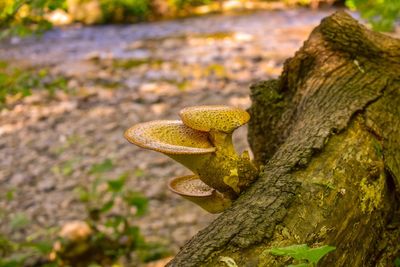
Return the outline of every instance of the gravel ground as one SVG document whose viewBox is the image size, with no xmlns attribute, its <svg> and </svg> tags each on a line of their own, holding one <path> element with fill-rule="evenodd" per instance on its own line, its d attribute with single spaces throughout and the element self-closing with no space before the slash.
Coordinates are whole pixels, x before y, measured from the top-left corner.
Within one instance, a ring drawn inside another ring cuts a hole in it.
<svg viewBox="0 0 400 267">
<path fill-rule="evenodd" d="M 91 166 L 106 159 L 111 159 L 115 167 L 108 173 L 107 177 L 115 177 L 125 172 L 130 173 L 129 187 L 147 196 L 150 201 L 149 213 L 137 221 L 147 239 L 165 243 L 175 252 L 193 235 L 212 221 L 215 217 L 168 191 L 166 182 L 172 177 L 188 174 L 188 170 L 161 154 L 136 147 L 128 143 L 122 136 L 125 129 L 138 122 L 160 119 L 177 119 L 179 110 L 186 106 L 210 104 L 226 104 L 249 108 L 249 86 L 253 81 L 278 77 L 285 59 L 292 56 L 320 20 L 333 11 L 290 10 L 236 15 L 220 15 L 172 21 L 124 26 L 73 27 L 53 30 L 47 33 L 41 38 L 13 39 L 11 43 L 0 44 L 0 58 L 19 66 L 39 68 L 48 67 L 52 75 L 67 76 L 68 88 L 74 88 L 74 94 L 59 92 L 50 100 L 44 92 L 36 92 L 11 108 L 0 111 L 0 196 L 11 190 L 15 192 L 14 200 L 0 200 L 0 206 L 8 215 L 22 213 L 30 220 L 29 228 L 11 234 L 18 236 L 60 225 L 72 220 L 83 219 L 85 215 L 84 206 L 76 198 L 73 188 L 93 182 L 94 176 L 87 173 Z M 247 150 L 246 129 L 242 128 L 235 133 L 235 143 L 239 151 Z M 11 229 L 8 224 L 0 224 L 0 231 L 10 233 Z"/>
</svg>

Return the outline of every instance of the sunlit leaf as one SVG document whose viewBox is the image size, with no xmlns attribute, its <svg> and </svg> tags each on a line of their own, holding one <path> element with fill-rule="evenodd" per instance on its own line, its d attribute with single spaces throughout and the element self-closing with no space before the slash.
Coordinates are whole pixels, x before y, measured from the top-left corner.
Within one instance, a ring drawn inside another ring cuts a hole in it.
<svg viewBox="0 0 400 267">
<path fill-rule="evenodd" d="M 113 169 L 114 167 L 112 162 L 111 159 L 105 159 L 104 161 L 98 164 L 94 164 L 91 168 L 89 172 L 89 173 L 93 174 L 97 174 L 107 172 Z"/>
<path fill-rule="evenodd" d="M 124 200 L 129 206 L 134 207 L 136 207 L 137 210 L 136 213 L 137 216 L 140 216 L 146 213 L 148 205 L 148 200 L 146 197 L 139 193 L 131 191 L 129 191 L 125 194 L 124 199 Z"/>
<path fill-rule="evenodd" d="M 273 248 L 268 250 L 267 251 L 273 255 L 278 256 L 289 256 L 296 260 L 305 260 L 309 262 L 307 263 L 318 263 L 318 261 L 328 253 L 336 249 L 336 248 L 331 246 L 327 246 L 327 245 L 315 248 L 311 248 L 309 247 L 305 244 L 301 244 L 299 245 L 295 245 L 284 247 L 277 248 Z"/>
<path fill-rule="evenodd" d="M 39 241 L 41 242 L 36 241 L 38 242 L 32 242 L 27 245 L 35 249 L 41 253 L 41 254 L 46 255 L 52 251 L 53 246 L 51 242 Z"/>
<path fill-rule="evenodd" d="M 115 180 L 111 180 L 107 181 L 108 186 L 110 191 L 115 192 L 120 192 L 122 190 L 126 180 L 127 180 L 128 176 L 127 174 L 124 174 L 122 175 L 116 179 Z"/>
<path fill-rule="evenodd" d="M 29 218 L 23 213 L 17 213 L 13 216 L 12 217 L 10 222 L 11 228 L 15 229 L 20 229 L 28 225 L 30 222 Z"/>
<path fill-rule="evenodd" d="M 107 201 L 100 209 L 100 213 L 101 212 L 103 213 L 108 211 L 111 210 L 114 205 L 114 200 L 109 200 L 111 201 Z"/>
<path fill-rule="evenodd" d="M 335 247 L 326 245 L 324 246 L 318 247 L 309 249 L 307 252 L 303 253 L 303 258 L 307 260 L 311 263 L 317 263 L 323 257 L 328 253 L 336 249 Z"/>
</svg>

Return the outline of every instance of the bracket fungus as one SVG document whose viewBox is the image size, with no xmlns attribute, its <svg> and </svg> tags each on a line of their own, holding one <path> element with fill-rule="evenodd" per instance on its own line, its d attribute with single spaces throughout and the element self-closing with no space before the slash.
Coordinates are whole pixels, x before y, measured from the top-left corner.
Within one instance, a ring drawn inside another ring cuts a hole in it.
<svg viewBox="0 0 400 267">
<path fill-rule="evenodd" d="M 224 195 L 202 182 L 198 176 L 194 175 L 188 175 L 174 178 L 169 182 L 168 186 L 171 191 L 179 195 L 188 200 L 193 202 L 201 207 L 207 211 L 211 213 L 219 213 L 221 212 L 231 205 L 231 199 L 224 197 Z"/>
<path fill-rule="evenodd" d="M 232 141 L 232 134 L 235 129 L 248 122 L 251 116 L 245 111 L 236 107 L 224 106 L 195 106 L 182 109 L 180 115 L 182 121 L 176 120 L 160 120 L 140 123 L 129 128 L 124 135 L 129 142 L 144 148 L 157 151 L 165 154 L 193 171 L 195 176 L 186 176 L 178 181 L 192 184 L 201 181 L 210 188 L 209 195 L 194 199 L 194 197 L 176 189 L 177 181 L 170 185 L 170 190 L 196 203 L 205 209 L 213 213 L 220 212 L 228 206 L 258 175 L 258 171 L 246 151 L 240 156 L 236 153 Z M 214 201 L 216 208 L 210 208 L 210 201 Z"/>
</svg>

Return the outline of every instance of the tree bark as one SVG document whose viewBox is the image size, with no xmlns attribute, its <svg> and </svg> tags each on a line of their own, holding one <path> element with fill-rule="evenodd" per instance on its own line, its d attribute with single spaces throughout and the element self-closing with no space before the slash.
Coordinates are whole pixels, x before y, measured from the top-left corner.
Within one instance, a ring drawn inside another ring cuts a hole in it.
<svg viewBox="0 0 400 267">
<path fill-rule="evenodd" d="M 249 125 L 249 139 L 257 163 L 263 167 L 259 179 L 235 201 L 233 205 L 207 227 L 189 241 L 167 266 L 227 266 L 218 260 L 220 256 L 228 256 L 234 259 L 238 266 L 284 266 L 292 262 L 286 257 L 275 257 L 267 253 L 262 253 L 265 249 L 305 243 L 310 246 L 329 245 L 335 246 L 336 250 L 323 258 L 319 266 L 393 266 L 393 259 L 400 254 L 400 211 L 399 207 L 400 169 L 400 41 L 367 29 L 342 11 L 324 19 L 293 58 L 286 60 L 282 74 L 279 79 L 257 83 L 251 87 L 252 106 L 250 110 L 252 118 Z"/>
</svg>

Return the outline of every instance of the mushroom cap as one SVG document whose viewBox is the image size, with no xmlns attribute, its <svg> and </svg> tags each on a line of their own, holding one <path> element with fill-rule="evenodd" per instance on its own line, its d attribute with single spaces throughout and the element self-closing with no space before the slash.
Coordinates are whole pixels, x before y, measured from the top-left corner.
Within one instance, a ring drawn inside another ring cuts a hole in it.
<svg viewBox="0 0 400 267">
<path fill-rule="evenodd" d="M 202 182 L 198 176 L 194 175 L 186 175 L 188 176 L 183 176 L 174 178 L 169 181 L 168 186 L 171 191 L 182 196 L 195 197 L 208 197 L 212 195 L 215 190 L 207 185 L 203 182 Z"/>
<path fill-rule="evenodd" d="M 138 146 L 168 154 L 203 154 L 210 153 L 215 151 L 215 146 L 214 148 L 208 139 L 208 134 L 188 127 L 178 120 L 159 120 L 157 121 L 153 121 L 137 124 L 125 131 L 124 136 L 130 142 Z"/>
<path fill-rule="evenodd" d="M 184 124 L 191 128 L 201 131 L 208 132 L 212 130 L 228 133 L 230 133 L 237 128 L 249 121 L 250 115 L 244 110 L 236 107 L 219 105 L 212 105 L 208 106 L 194 106 L 185 108 L 181 110 L 179 114 Z"/>
</svg>

